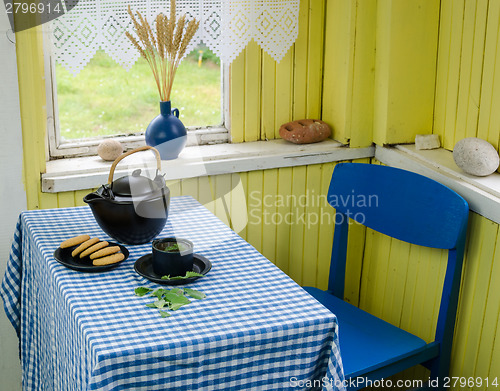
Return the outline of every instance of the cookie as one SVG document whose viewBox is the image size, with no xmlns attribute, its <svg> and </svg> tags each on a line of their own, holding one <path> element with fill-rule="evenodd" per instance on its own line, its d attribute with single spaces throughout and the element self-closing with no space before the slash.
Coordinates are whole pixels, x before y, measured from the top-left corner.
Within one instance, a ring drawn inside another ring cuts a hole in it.
<svg viewBox="0 0 500 391">
<path fill-rule="evenodd" d="M 102 249 L 98 251 L 93 253 L 90 255 L 90 259 L 95 259 L 108 256 L 116 253 L 121 250 L 119 246 L 111 246 Z"/>
<path fill-rule="evenodd" d="M 97 238 L 92 238 L 82 243 L 76 248 L 73 250 L 72 255 L 74 257 L 75 257 L 80 253 L 89 247 L 99 242 L 99 239 Z"/>
<path fill-rule="evenodd" d="M 80 235 L 66 240 L 64 241 L 60 244 L 60 248 L 65 249 L 63 248 L 68 248 L 73 246 L 78 245 L 90 239 L 90 236 L 88 235 Z"/>
<path fill-rule="evenodd" d="M 80 258 L 83 258 L 103 248 L 108 246 L 110 244 L 106 241 L 102 241 L 95 244 L 88 248 L 80 254 Z"/>
<path fill-rule="evenodd" d="M 93 260 L 93 265 L 96 266 L 102 266 L 111 264 L 116 263 L 124 259 L 125 255 L 122 253 L 117 253 L 100 258 L 98 258 Z"/>
</svg>

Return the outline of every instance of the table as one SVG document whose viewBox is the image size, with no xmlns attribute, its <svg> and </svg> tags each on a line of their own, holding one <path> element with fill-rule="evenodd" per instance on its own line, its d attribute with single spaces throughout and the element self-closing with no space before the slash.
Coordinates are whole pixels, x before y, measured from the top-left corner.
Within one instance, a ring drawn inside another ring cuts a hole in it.
<svg viewBox="0 0 500 391">
<path fill-rule="evenodd" d="M 203 300 L 196 300 L 176 311 L 169 318 L 161 318 L 156 310 L 144 306 L 152 299 L 135 296 L 134 289 L 139 286 L 157 288 L 161 286 L 142 278 L 133 269 L 134 262 L 141 256 L 148 253 L 152 245 L 126 246 L 130 252 L 129 258 L 113 270 L 101 273 L 83 273 L 66 268 L 53 258 L 53 252 L 64 239 L 83 233 L 105 240 L 111 240 L 97 225 L 88 207 L 43 210 L 23 212 L 18 221 L 7 268 L 0 291 L 6 313 L 19 336 L 24 390 L 242 390 L 246 389 L 261 390 L 308 389 L 320 385 L 329 390 L 343 389 L 343 371 L 339 352 L 338 331 L 336 317 L 245 241 L 191 197 L 176 197 L 171 199 L 171 208 L 167 224 L 160 237 L 175 235 L 189 239 L 195 243 L 195 251 L 211 260 L 213 269 L 204 277 L 186 286 L 204 292 L 208 296 Z"/>
</svg>

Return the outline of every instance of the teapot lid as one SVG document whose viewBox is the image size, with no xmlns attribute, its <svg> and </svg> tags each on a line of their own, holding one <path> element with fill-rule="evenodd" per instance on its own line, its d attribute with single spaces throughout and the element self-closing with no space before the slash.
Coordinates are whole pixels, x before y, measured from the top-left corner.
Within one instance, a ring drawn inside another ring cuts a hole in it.
<svg viewBox="0 0 500 391">
<path fill-rule="evenodd" d="M 156 192 L 162 188 L 160 184 L 163 181 L 157 181 L 158 177 L 154 180 L 141 175 L 141 169 L 137 169 L 133 171 L 132 175 L 122 177 L 112 182 L 111 187 L 112 193 L 117 196 L 127 197 L 140 196 L 144 196 Z M 159 179 L 163 179 L 160 175 Z"/>
</svg>

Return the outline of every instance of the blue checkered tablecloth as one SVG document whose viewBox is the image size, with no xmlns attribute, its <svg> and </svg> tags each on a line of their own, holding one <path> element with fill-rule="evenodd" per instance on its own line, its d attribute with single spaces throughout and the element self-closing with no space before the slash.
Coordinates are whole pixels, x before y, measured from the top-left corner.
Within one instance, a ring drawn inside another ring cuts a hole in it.
<svg viewBox="0 0 500 391">
<path fill-rule="evenodd" d="M 6 313 L 19 335 L 24 390 L 255 390 L 309 389 L 319 385 L 325 389 L 342 389 L 343 372 L 340 358 L 336 318 L 287 276 L 190 196 L 172 198 L 169 219 L 161 237 L 175 235 L 189 239 L 195 243 L 195 251 L 211 260 L 213 266 L 208 275 L 187 286 L 208 294 L 204 300 L 196 300 L 176 311 L 169 318 L 161 318 L 157 310 L 144 306 L 152 299 L 133 295 L 137 286 L 160 287 L 138 275 L 133 269 L 134 262 L 141 256 L 148 253 L 151 245 L 128 246 L 130 257 L 113 270 L 100 273 L 83 273 L 66 268 L 53 258 L 53 252 L 63 240 L 84 233 L 104 239 L 111 240 L 97 225 L 88 207 L 22 212 L 17 225 L 10 257 L 0 291 Z"/>
</svg>

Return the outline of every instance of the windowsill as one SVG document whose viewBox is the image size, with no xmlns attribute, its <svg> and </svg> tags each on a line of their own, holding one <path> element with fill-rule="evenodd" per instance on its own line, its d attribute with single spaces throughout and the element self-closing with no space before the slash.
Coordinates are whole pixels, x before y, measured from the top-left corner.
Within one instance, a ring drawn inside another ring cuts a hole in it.
<svg viewBox="0 0 500 391">
<path fill-rule="evenodd" d="M 144 145 L 144 134 L 135 134 L 99 137 L 67 141 L 59 145 L 56 141 L 57 137 L 53 137 L 49 138 L 49 143 L 51 155 L 56 158 L 72 159 L 76 156 L 85 157 L 93 156 L 97 155 L 98 146 L 104 139 L 108 138 L 115 139 L 124 145 L 128 149 L 132 149 Z M 225 127 L 217 126 L 211 126 L 202 128 L 188 128 L 187 139 L 187 147 L 196 146 L 220 144 L 229 142 L 229 132 Z"/>
<path fill-rule="evenodd" d="M 415 145 L 399 145 L 395 147 L 376 147 L 375 158 L 385 164 L 421 174 L 433 179 L 449 187 L 454 190 L 466 199 L 471 210 L 495 222 L 500 224 L 500 174 L 494 173 L 485 177 L 477 177 L 465 173 L 455 164 L 452 152 L 442 148 L 431 150 L 416 150 Z"/>
<path fill-rule="evenodd" d="M 223 144 L 187 147 L 176 160 L 162 161 L 162 172 L 167 180 L 174 180 L 197 177 L 314 164 L 374 157 L 385 164 L 415 172 L 433 179 L 453 189 L 467 200 L 471 210 L 495 222 L 500 224 L 500 174 L 496 173 L 486 177 L 477 177 L 466 174 L 457 167 L 450 152 L 442 148 L 433 150 L 416 150 L 414 145 L 399 145 L 395 147 L 383 147 L 349 148 L 334 140 L 327 140 L 317 144 L 295 145 L 280 139 L 276 140 L 229 144 Z M 111 162 L 106 162 L 96 156 L 71 158 L 51 161 L 47 163 L 47 172 L 42 175 L 42 191 L 52 193 L 96 188 L 107 182 Z M 146 167 L 153 167 L 152 154 L 139 153 L 132 155 L 118 165 L 115 176 L 130 173 L 132 169 L 145 166 L 143 159 L 148 155 L 151 159 Z"/>
<path fill-rule="evenodd" d="M 169 161 L 162 161 L 162 171 L 165 175 L 165 180 L 174 180 L 204 176 L 288 167 L 373 157 L 374 153 L 374 147 L 358 148 L 349 148 L 334 140 L 326 140 L 320 143 L 301 145 L 296 145 L 279 139 L 277 140 L 249 142 L 244 143 L 195 146 L 185 148 L 177 159 Z M 106 162 L 97 156 L 69 158 L 47 162 L 46 173 L 42 175 L 42 191 L 52 193 L 90 189 L 98 187 L 107 182 L 110 169 L 112 162 Z M 118 165 L 115 175 L 130 173 L 132 169 L 145 166 L 143 159 L 151 154 L 140 153 L 132 155 Z M 149 160 L 148 168 L 154 166 L 153 160 Z"/>
</svg>

